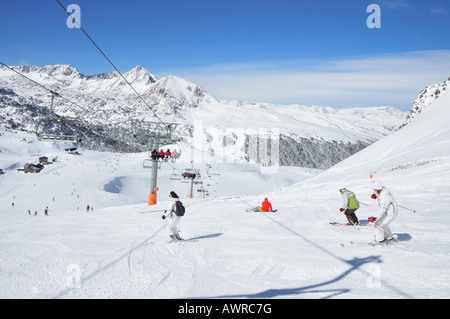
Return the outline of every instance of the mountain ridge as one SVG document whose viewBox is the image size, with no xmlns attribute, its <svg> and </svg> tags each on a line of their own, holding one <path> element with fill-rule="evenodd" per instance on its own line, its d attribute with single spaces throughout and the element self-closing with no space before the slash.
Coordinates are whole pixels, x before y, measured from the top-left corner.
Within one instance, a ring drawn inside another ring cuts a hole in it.
<svg viewBox="0 0 450 319">
<path fill-rule="evenodd" d="M 414 101 L 408 114 L 405 120 L 400 127 L 400 128 L 405 126 L 409 123 L 419 114 L 426 108 L 429 106 L 444 92 L 450 87 L 450 76 L 448 80 L 440 83 L 428 85 L 423 90 L 419 92 L 417 99 Z"/>
<path fill-rule="evenodd" d="M 211 152 L 221 147 L 226 154 L 232 152 L 232 158 L 247 161 L 259 161 L 258 156 L 249 154 L 249 128 L 256 128 L 260 130 L 277 129 L 280 148 L 291 152 L 279 155 L 281 165 L 306 165 L 315 168 L 324 168 L 389 134 L 398 127 L 405 114 L 393 107 L 359 108 L 337 110 L 329 107 L 301 105 L 281 105 L 265 103 L 226 102 L 217 100 L 203 88 L 185 79 L 172 75 L 159 79 L 143 67 L 137 66 L 122 74 L 147 103 L 143 103 L 116 71 L 94 75 L 86 76 L 70 65 L 61 65 L 39 67 L 29 66 L 10 67 L 77 104 L 73 105 L 62 99 L 55 98 L 52 110 L 50 93 L 5 67 L 0 68 L 0 120 L 6 127 L 31 131 L 36 127 L 39 119 L 58 115 L 76 119 L 83 136 L 81 145 L 89 149 L 123 151 L 127 152 L 148 150 L 151 146 L 133 139 L 133 121 L 156 121 L 155 114 L 163 121 L 179 123 L 176 134 L 184 141 L 193 144 L 195 127 L 201 123 L 202 131 L 200 138 Z M 261 139 L 261 145 L 268 142 Z M 312 158 L 305 162 L 303 158 Z"/>
</svg>

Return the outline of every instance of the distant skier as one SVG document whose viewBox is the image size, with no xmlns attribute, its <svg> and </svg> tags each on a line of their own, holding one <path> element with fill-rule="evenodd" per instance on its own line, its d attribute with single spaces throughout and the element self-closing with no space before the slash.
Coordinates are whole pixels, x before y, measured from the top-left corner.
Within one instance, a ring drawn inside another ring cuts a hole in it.
<svg viewBox="0 0 450 319">
<path fill-rule="evenodd" d="M 350 225 L 358 225 L 359 221 L 355 213 L 358 208 L 359 210 L 359 202 L 356 197 L 355 193 L 345 188 L 340 188 L 340 192 L 342 195 L 343 205 L 340 209 L 341 212 L 345 212 L 344 213 Z"/>
<path fill-rule="evenodd" d="M 375 237 L 375 241 L 379 243 L 384 243 L 394 239 L 391 231 L 389 227 L 390 223 L 396 218 L 397 214 L 397 207 L 396 202 L 389 189 L 384 187 L 382 183 L 378 181 L 374 181 L 372 184 L 372 187 L 375 193 L 371 196 L 373 199 L 377 199 L 378 204 L 380 208 L 379 209 L 376 217 L 370 217 L 369 220 L 370 222 L 375 223 L 375 229 L 374 233 Z"/>
<path fill-rule="evenodd" d="M 177 203 L 179 199 L 178 195 L 173 191 L 171 191 L 169 197 L 170 197 L 169 201 L 168 208 L 165 212 L 162 217 L 162 219 L 164 219 L 168 218 L 169 220 L 166 229 L 171 239 L 171 241 L 179 241 L 183 240 L 179 234 L 176 226 L 177 226 L 181 219 L 181 217 L 176 214 L 175 211 Z"/>
</svg>

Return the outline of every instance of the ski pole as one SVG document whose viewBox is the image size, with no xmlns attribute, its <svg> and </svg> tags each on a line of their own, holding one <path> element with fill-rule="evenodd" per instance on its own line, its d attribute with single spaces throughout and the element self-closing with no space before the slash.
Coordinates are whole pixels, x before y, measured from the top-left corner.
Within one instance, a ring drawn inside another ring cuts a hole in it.
<svg viewBox="0 0 450 319">
<path fill-rule="evenodd" d="M 361 204 L 369 207 L 371 206 L 362 202 L 359 202 Z"/>
<path fill-rule="evenodd" d="M 402 208 L 413 212 L 413 213 L 417 212 L 415 210 L 405 207 L 401 205 L 396 204 L 398 205 L 397 206 Z"/>
</svg>

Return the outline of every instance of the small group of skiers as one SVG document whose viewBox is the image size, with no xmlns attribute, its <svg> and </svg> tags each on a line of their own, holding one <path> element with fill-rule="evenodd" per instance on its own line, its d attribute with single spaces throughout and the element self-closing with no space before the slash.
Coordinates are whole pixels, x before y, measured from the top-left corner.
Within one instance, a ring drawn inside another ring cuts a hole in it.
<svg viewBox="0 0 450 319">
<path fill-rule="evenodd" d="M 170 151 L 170 149 L 166 149 L 168 150 L 164 152 L 162 148 L 159 152 L 155 149 L 151 152 L 151 158 L 153 161 L 157 161 L 166 162 L 170 159 L 171 159 L 173 163 L 179 156 L 179 155 L 175 148 L 173 151 Z"/>
<path fill-rule="evenodd" d="M 375 226 L 374 235 L 376 243 L 387 243 L 395 239 L 391 231 L 389 226 L 396 217 L 397 215 L 397 204 L 389 189 L 383 185 L 380 181 L 372 181 L 372 188 L 374 192 L 371 196 L 372 199 L 376 199 L 379 207 L 378 211 L 376 215 L 368 218 L 369 222 L 374 223 Z M 346 216 L 349 225 L 359 225 L 360 223 L 355 212 L 360 206 L 360 204 L 356 197 L 355 193 L 345 188 L 341 188 L 340 191 L 342 195 L 343 204 L 340 210 Z"/>
<path fill-rule="evenodd" d="M 379 207 L 376 215 L 368 218 L 369 222 L 374 223 L 375 227 L 374 234 L 375 242 L 382 244 L 395 240 L 389 226 L 393 220 L 397 217 L 397 204 L 389 189 L 383 185 L 380 181 L 373 181 L 372 186 L 374 192 L 371 196 L 372 199 L 376 199 Z M 167 219 L 167 225 L 166 229 L 170 237 L 171 241 L 183 241 L 178 231 L 177 226 L 184 214 L 184 207 L 180 201 L 178 196 L 174 191 L 170 191 L 168 208 L 162 216 L 162 219 Z M 356 212 L 360 208 L 360 203 L 356 197 L 355 193 L 345 188 L 340 189 L 343 202 L 340 210 L 346 216 L 349 225 L 360 225 Z M 253 208 L 248 208 L 247 211 L 260 212 L 274 212 L 272 205 L 266 197 L 261 205 Z M 180 216 L 178 205 L 181 205 L 183 210 Z"/>
<path fill-rule="evenodd" d="M 47 216 L 48 216 L 48 212 L 49 210 L 47 205 L 46 208 L 44 210 L 44 215 Z M 34 213 L 34 216 L 37 216 L 38 212 L 37 209 Z M 30 210 L 28 210 L 28 215 L 32 216 L 30 215 L 32 215 Z"/>
<path fill-rule="evenodd" d="M 167 221 L 166 229 L 168 233 L 170 238 L 170 242 L 174 242 L 185 241 L 180 235 L 177 226 L 180 222 L 181 218 L 184 214 L 184 207 L 180 200 L 178 195 L 172 190 L 169 195 L 169 200 L 168 207 L 162 216 L 162 219 Z M 272 205 L 268 200 L 268 198 L 265 198 L 261 205 L 251 209 L 252 211 L 257 212 L 275 212 L 272 207 Z M 180 206 L 182 211 L 180 213 Z"/>
</svg>

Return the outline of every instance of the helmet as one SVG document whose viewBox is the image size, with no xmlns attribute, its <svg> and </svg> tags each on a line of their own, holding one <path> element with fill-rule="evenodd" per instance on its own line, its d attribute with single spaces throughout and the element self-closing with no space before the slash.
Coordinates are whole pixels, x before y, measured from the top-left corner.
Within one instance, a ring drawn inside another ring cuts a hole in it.
<svg viewBox="0 0 450 319">
<path fill-rule="evenodd" d="M 372 184 L 372 188 L 375 190 L 381 190 L 383 188 L 383 184 L 379 181 L 374 181 Z"/>
</svg>

